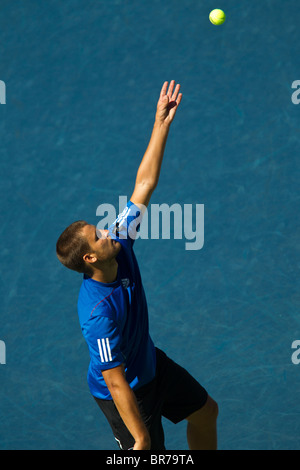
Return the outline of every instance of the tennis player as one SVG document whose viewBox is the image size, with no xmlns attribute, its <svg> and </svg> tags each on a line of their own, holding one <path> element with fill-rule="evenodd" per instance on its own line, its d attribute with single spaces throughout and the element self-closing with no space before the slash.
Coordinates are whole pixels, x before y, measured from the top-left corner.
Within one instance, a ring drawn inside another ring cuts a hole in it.
<svg viewBox="0 0 300 470">
<path fill-rule="evenodd" d="M 170 127 L 182 98 L 179 85 L 172 81 L 163 84 L 157 106 L 153 131 L 146 151 L 138 169 L 133 194 L 124 210 L 108 230 L 98 230 L 96 226 L 83 221 L 75 222 L 65 229 L 57 241 L 57 256 L 65 266 L 84 275 L 78 301 L 78 311 L 81 328 L 89 349 L 90 361 L 87 380 L 91 393 L 110 424 L 115 438 L 121 450 L 165 450 L 162 416 L 175 423 L 187 420 L 187 438 L 189 449 L 215 450 L 217 446 L 217 424 L 218 406 L 203 387 L 183 368 L 171 359 L 161 350 L 155 347 L 149 333 L 147 304 L 138 264 L 133 249 L 135 237 L 145 209 L 148 205 L 152 194 L 158 183 L 164 151 Z"/>
</svg>

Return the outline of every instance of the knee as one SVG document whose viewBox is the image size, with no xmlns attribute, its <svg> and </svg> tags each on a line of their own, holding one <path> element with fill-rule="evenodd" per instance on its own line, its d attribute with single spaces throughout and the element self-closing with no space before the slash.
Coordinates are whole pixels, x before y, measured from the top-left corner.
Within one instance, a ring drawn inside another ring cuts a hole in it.
<svg viewBox="0 0 300 470">
<path fill-rule="evenodd" d="M 204 413 L 203 414 L 208 417 L 211 421 L 213 421 L 217 420 L 219 412 L 219 408 L 218 403 L 211 397 L 209 395 L 206 403 L 203 408 Z"/>
<path fill-rule="evenodd" d="M 211 413 L 214 419 L 217 420 L 219 413 L 219 407 L 217 402 L 210 397 L 211 402 L 210 405 L 211 409 Z"/>
<path fill-rule="evenodd" d="M 209 396 L 208 396 L 207 400 L 204 406 L 200 409 L 195 412 L 187 418 L 187 421 L 191 423 L 196 425 L 198 424 L 202 425 L 205 421 L 207 423 L 211 422 L 210 423 L 216 422 L 219 412 L 219 408 L 217 402 L 214 400 Z"/>
</svg>

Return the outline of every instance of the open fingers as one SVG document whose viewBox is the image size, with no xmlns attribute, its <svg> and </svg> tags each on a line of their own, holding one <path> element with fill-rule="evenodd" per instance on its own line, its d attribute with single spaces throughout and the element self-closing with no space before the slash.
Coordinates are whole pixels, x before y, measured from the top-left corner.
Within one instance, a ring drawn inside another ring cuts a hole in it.
<svg viewBox="0 0 300 470">
<path fill-rule="evenodd" d="M 168 91 L 167 95 L 168 95 L 170 101 L 172 99 L 172 95 L 174 88 L 175 84 L 175 80 L 171 80 Z"/>
<path fill-rule="evenodd" d="M 179 105 L 181 101 L 182 97 L 182 93 L 179 93 L 177 98 L 176 101 L 177 105 Z"/>
<path fill-rule="evenodd" d="M 167 94 L 168 84 L 168 83 L 169 82 L 165 81 L 162 87 L 160 95 L 160 98 L 162 98 Z"/>
<path fill-rule="evenodd" d="M 171 99 L 173 101 L 175 101 L 179 103 L 178 100 L 181 100 L 182 94 L 180 93 L 179 95 L 180 85 L 181 84 L 177 84 Z"/>
<path fill-rule="evenodd" d="M 176 101 L 177 99 L 180 88 L 180 84 L 177 84 L 176 87 L 175 86 L 175 80 L 172 80 L 169 86 L 169 82 L 167 81 L 165 81 L 162 87 L 160 95 L 160 98 L 162 98 L 167 95 L 169 99 L 169 101 Z"/>
</svg>

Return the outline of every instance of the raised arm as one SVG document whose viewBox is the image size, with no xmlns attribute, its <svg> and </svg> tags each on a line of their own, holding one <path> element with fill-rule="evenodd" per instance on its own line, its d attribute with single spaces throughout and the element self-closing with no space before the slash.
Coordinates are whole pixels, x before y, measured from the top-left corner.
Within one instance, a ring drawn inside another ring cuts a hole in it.
<svg viewBox="0 0 300 470">
<path fill-rule="evenodd" d="M 166 82 L 163 84 L 157 106 L 154 125 L 150 141 L 138 170 L 134 190 L 130 199 L 134 204 L 148 206 L 152 194 L 158 183 L 165 147 L 170 127 L 182 98 L 182 94 L 179 93 L 180 87 L 178 83 L 175 87 L 175 82 L 173 79 L 170 83 Z"/>
</svg>

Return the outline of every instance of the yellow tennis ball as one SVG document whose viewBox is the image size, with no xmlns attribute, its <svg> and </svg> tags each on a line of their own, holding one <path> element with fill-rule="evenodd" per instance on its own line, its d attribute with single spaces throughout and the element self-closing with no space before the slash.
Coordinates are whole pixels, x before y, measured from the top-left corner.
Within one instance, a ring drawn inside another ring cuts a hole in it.
<svg viewBox="0 0 300 470">
<path fill-rule="evenodd" d="M 215 9 L 210 13 L 209 18 L 212 24 L 216 25 L 220 25 L 224 23 L 226 19 L 226 16 L 224 12 L 220 9 Z"/>
</svg>

